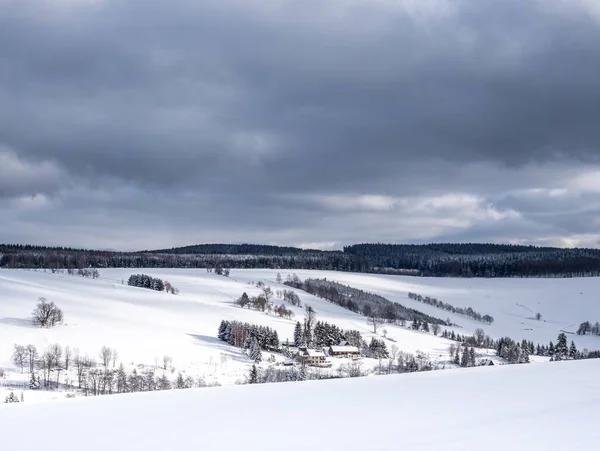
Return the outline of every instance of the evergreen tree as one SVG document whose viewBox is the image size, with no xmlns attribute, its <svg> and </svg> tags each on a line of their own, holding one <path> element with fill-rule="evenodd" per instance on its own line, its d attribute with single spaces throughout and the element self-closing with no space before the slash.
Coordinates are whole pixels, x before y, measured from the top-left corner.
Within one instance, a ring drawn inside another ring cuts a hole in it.
<svg viewBox="0 0 600 451">
<path fill-rule="evenodd" d="M 5 403 L 18 403 L 19 401 L 18 397 L 11 391 L 9 395 L 5 399 Z"/>
<path fill-rule="evenodd" d="M 251 384 L 257 384 L 258 382 L 258 370 L 255 364 L 253 364 L 250 371 L 248 378 L 248 383 Z"/>
<path fill-rule="evenodd" d="M 428 321 L 423 321 L 422 325 L 421 326 L 422 330 L 425 332 L 429 332 L 429 326 L 427 322 Z"/>
<path fill-rule="evenodd" d="M 569 357 L 573 359 L 575 359 L 577 356 L 577 349 L 575 344 L 574 341 L 572 341 L 569 350 Z"/>
<path fill-rule="evenodd" d="M 456 353 L 454 357 L 454 363 L 458 365 L 459 363 L 460 365 L 460 346 L 458 346 L 456 350 Z"/>
<path fill-rule="evenodd" d="M 307 371 L 306 364 L 303 362 L 301 366 L 299 371 L 298 378 L 299 381 L 303 381 L 307 380 Z"/>
<path fill-rule="evenodd" d="M 569 350 L 567 342 L 567 338 L 565 333 L 561 332 L 558 336 L 557 341 L 557 343 L 555 347 L 555 355 L 558 355 L 560 359 L 564 359 L 568 354 Z"/>
<path fill-rule="evenodd" d="M 472 346 L 469 350 L 469 366 L 475 366 L 476 362 L 475 361 L 475 352 L 473 347 Z"/>
<path fill-rule="evenodd" d="M 260 362 L 262 359 L 262 355 L 260 347 L 257 339 L 253 338 L 250 343 L 249 354 L 250 358 L 256 362 Z"/>
<path fill-rule="evenodd" d="M 303 343 L 303 336 L 304 336 L 301 323 L 298 321 L 296 324 L 294 331 L 294 345 L 297 347 L 301 347 Z"/>
<path fill-rule="evenodd" d="M 548 348 L 548 355 L 552 357 L 555 354 L 555 350 L 553 342 L 550 342 Z"/>
<path fill-rule="evenodd" d="M 222 320 L 219 327 L 218 334 L 218 338 L 223 341 L 227 341 L 225 339 L 225 333 L 227 329 L 227 326 L 228 322 L 224 320 Z"/>
<path fill-rule="evenodd" d="M 460 366 L 463 367 L 467 367 L 469 363 L 469 352 L 466 346 L 464 348 L 463 346 L 463 351 L 460 362 Z"/>
<path fill-rule="evenodd" d="M 20 402 L 24 402 L 24 394 L 22 391 L 21 394 Z"/>
</svg>

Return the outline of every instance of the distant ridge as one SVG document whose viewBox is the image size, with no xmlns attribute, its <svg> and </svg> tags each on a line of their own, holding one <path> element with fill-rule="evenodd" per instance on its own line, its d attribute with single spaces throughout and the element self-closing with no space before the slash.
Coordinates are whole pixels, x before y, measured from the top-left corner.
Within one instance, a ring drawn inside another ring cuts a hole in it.
<svg viewBox="0 0 600 451">
<path fill-rule="evenodd" d="M 346 246 L 341 250 L 327 250 L 303 249 L 295 247 L 254 244 L 202 244 L 165 249 L 124 252 L 24 245 L 0 244 L 0 266 L 18 268 L 126 267 L 137 268 L 147 267 L 204 268 L 220 265 L 224 267 L 239 268 L 312 269 L 405 275 L 449 277 L 579 277 L 600 275 L 600 249 L 575 248 L 567 249 L 506 244 L 476 243 L 389 244 L 379 243 L 364 243 Z"/>
</svg>

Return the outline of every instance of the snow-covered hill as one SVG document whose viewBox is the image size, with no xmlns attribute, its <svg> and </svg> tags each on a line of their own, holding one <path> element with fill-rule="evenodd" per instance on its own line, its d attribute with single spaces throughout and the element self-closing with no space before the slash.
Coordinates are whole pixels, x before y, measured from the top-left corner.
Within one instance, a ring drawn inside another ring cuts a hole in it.
<svg viewBox="0 0 600 451">
<path fill-rule="evenodd" d="M 554 451 L 574 450 L 589 451 L 598 449 L 597 410 L 600 399 L 599 360 L 458 370 L 341 380 L 226 387 L 138 394 L 58 401 L 50 404 L 0 405 L 0 424 L 3 431 L 2 447 L 11 451 L 46 450 L 126 451 L 139 449 L 144 451 L 241 449 L 251 451 L 327 449 L 350 451 L 407 449 L 413 451 L 437 450 L 456 451 L 474 450 L 503 451 L 537 450 Z"/>
<path fill-rule="evenodd" d="M 11 355 L 14 344 L 32 344 L 41 350 L 52 343 L 68 346 L 96 358 L 101 347 L 105 345 L 116 349 L 122 362 L 130 368 L 140 365 L 160 365 L 163 356 L 170 356 L 177 371 L 212 382 L 229 385 L 246 377 L 251 362 L 242 351 L 217 340 L 216 335 L 221 320 L 239 320 L 276 329 L 282 342 L 293 337 L 294 321 L 234 306 L 232 302 L 245 291 L 251 296 L 261 291 L 247 282 L 263 280 L 275 290 L 288 288 L 275 283 L 277 270 L 232 270 L 230 278 L 199 270 L 159 269 L 103 269 L 98 280 L 48 272 L 0 269 L 0 368 L 12 368 Z M 600 279 L 443 279 L 388 276 L 318 271 L 296 271 L 301 278 L 323 277 L 376 293 L 434 316 L 447 317 L 461 326 L 457 331 L 469 334 L 479 327 L 494 338 L 507 335 L 517 340 L 526 339 L 542 344 L 554 340 L 561 330 L 572 331 L 584 320 L 600 321 Z M 450 340 L 392 325 L 386 325 L 388 347 L 395 345 L 400 350 L 412 353 L 423 351 L 432 361 L 447 362 Z M 309 304 L 316 310 L 318 319 L 333 323 L 344 329 L 357 329 L 368 340 L 373 334 L 364 317 L 297 290 L 304 304 Z M 408 291 L 435 297 L 456 306 L 470 306 L 481 313 L 492 315 L 496 320 L 490 326 L 408 299 Z M 65 324 L 53 329 L 31 328 L 30 315 L 40 295 L 59 305 L 65 313 Z M 181 291 L 178 295 L 127 286 L 121 282 L 139 271 L 169 281 Z M 600 349 L 600 337 L 568 335 L 581 348 Z M 296 319 L 302 319 L 303 309 L 286 305 L 296 313 Z M 532 319 L 538 310 L 543 316 L 542 322 Z M 293 271 L 281 270 L 284 278 Z"/>
</svg>

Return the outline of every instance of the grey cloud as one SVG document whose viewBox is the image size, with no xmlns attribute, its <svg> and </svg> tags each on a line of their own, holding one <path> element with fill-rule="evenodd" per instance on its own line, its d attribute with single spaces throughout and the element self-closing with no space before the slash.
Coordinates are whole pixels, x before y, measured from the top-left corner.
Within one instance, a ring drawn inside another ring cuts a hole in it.
<svg viewBox="0 0 600 451">
<path fill-rule="evenodd" d="M 63 2 L 48 10 L 40 0 L 3 3 L 0 17 L 0 140 L 12 149 L 14 157 L 34 168 L 61 168 L 60 183 L 50 173 L 0 180 L 0 193 L 21 194 L 34 188 L 57 197 L 52 207 L 64 212 L 63 219 L 46 222 L 58 235 L 62 223 L 79 221 L 82 234 L 78 244 L 85 244 L 106 218 L 120 221 L 127 232 L 149 222 L 164 224 L 166 245 L 184 238 L 194 243 L 221 234 L 236 240 L 242 236 L 267 237 L 256 241 L 312 242 L 433 239 L 437 236 L 493 236 L 493 223 L 476 217 L 457 233 L 443 219 L 465 212 L 431 210 L 419 213 L 405 205 L 419 198 L 454 193 L 472 194 L 503 212 L 517 211 L 523 217 L 496 221 L 506 227 L 501 236 L 584 233 L 597 211 L 578 209 L 580 221 L 567 214 L 594 196 L 573 194 L 575 204 L 555 198 L 532 200 L 510 194 L 514 189 L 550 188 L 567 173 L 583 172 L 586 164 L 597 164 L 600 145 L 600 85 L 599 20 L 579 1 L 564 7 L 536 1 L 496 0 L 485 2 L 422 2 L 411 9 L 402 2 L 234 2 L 142 1 Z M 33 206 L 12 205 L 11 210 L 23 224 L 44 223 Z M 373 200 L 401 199 L 389 207 Z M 550 230 L 530 225 L 550 221 Z M 364 196 L 339 208 L 351 196 Z M 170 227 L 188 232 L 169 234 Z"/>
</svg>

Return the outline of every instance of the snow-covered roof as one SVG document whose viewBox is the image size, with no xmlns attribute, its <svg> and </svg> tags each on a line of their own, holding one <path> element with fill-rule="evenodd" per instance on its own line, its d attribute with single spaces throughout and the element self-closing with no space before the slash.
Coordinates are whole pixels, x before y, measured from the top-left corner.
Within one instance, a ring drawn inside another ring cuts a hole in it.
<svg viewBox="0 0 600 451">
<path fill-rule="evenodd" d="M 310 357 L 325 357 L 325 354 L 320 350 L 319 350 L 308 349 L 304 351 L 304 354 Z"/>
<path fill-rule="evenodd" d="M 359 351 L 358 347 L 352 346 L 331 346 L 332 353 L 333 352 L 341 352 L 354 353 L 358 353 Z"/>
</svg>

